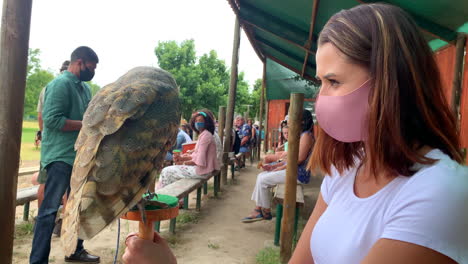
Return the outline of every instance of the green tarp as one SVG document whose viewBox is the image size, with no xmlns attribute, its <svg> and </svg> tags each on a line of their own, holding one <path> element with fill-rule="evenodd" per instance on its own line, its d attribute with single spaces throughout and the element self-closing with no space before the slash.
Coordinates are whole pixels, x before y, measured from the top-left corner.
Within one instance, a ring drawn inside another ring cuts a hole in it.
<svg viewBox="0 0 468 264">
<path fill-rule="evenodd" d="M 312 85 L 304 79 L 300 78 L 298 74 L 288 69 L 269 59 L 267 59 L 266 62 L 266 88 L 267 86 L 266 95 L 268 100 L 287 99 L 291 98 L 289 96 L 291 92 L 304 93 L 306 98 L 314 98 L 318 87 Z"/>
<path fill-rule="evenodd" d="M 318 4 L 317 14 L 313 30 L 312 41 L 309 43 L 309 34 L 313 7 L 315 0 L 228 0 L 238 16 L 242 25 L 250 40 L 262 60 L 269 59 L 286 67 L 298 75 L 304 73 L 304 77 L 310 79 L 315 76 L 315 58 L 314 53 L 317 47 L 316 43 L 318 34 L 332 15 L 343 9 L 348 9 L 363 3 L 383 2 L 399 6 L 408 12 L 414 19 L 423 32 L 431 48 L 435 50 L 455 40 L 458 32 L 468 33 L 468 0 L 388 0 L 384 1 L 362 0 L 321 0 Z M 288 91 L 295 88 L 281 89 L 290 86 L 286 84 L 276 84 L 266 89 L 280 89 L 284 92 L 273 92 L 267 91 L 267 99 L 284 98 L 290 96 Z M 267 79 L 285 82 L 280 78 L 268 75 L 274 74 L 276 70 L 267 70 Z M 303 69 L 304 61 L 306 61 L 306 67 Z"/>
</svg>

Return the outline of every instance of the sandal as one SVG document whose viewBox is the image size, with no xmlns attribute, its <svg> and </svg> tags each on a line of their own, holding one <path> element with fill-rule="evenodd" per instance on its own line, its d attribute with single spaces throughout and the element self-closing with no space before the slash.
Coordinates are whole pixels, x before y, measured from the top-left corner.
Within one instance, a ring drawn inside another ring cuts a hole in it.
<svg viewBox="0 0 468 264">
<path fill-rule="evenodd" d="M 249 216 L 242 219 L 242 222 L 245 223 L 250 223 L 258 221 L 264 220 L 264 217 L 261 209 L 254 209 L 254 211 L 258 213 L 256 216 Z"/>
<path fill-rule="evenodd" d="M 268 211 L 262 210 L 263 218 L 263 220 L 272 220 L 273 217 L 271 211 Z"/>
</svg>

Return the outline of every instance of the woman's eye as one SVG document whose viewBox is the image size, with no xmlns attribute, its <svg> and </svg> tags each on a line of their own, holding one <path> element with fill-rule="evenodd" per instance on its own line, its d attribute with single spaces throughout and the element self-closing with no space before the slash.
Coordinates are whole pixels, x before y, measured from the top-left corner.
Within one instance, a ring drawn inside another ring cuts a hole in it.
<svg viewBox="0 0 468 264">
<path fill-rule="evenodd" d="M 335 86 L 339 84 L 339 82 L 333 79 L 329 79 L 330 84 L 331 86 Z"/>
</svg>

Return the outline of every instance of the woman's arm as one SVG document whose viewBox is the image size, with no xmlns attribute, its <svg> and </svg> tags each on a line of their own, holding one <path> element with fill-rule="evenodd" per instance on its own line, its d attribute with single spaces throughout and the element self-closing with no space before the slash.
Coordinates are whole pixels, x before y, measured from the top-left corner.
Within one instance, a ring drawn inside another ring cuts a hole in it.
<svg viewBox="0 0 468 264">
<path fill-rule="evenodd" d="M 380 239 L 374 244 L 369 253 L 361 263 L 362 264 L 391 264 L 395 263 L 406 264 L 420 263 L 429 264 L 436 264 L 440 263 L 449 264 L 456 264 L 457 262 L 448 257 L 429 248 L 406 242 L 389 239 Z"/>
<path fill-rule="evenodd" d="M 202 131 L 204 132 L 200 135 L 195 147 L 195 151 L 192 155 L 191 163 L 193 161 L 193 165 L 197 165 L 198 166 L 203 167 L 207 165 L 207 160 L 206 160 L 208 153 L 210 144 L 215 144 L 214 137 L 211 133 L 207 131 Z"/>
<path fill-rule="evenodd" d="M 309 133 L 305 133 L 301 136 L 300 140 L 298 164 L 300 164 L 306 160 L 311 150 L 313 143 L 313 139 L 311 134 Z"/>
<path fill-rule="evenodd" d="M 294 252 L 288 264 L 306 264 L 308 263 L 313 264 L 314 262 L 311 254 L 310 245 L 310 241 L 313 230 L 317 222 L 321 216 L 325 211 L 327 209 L 327 205 L 323 199 L 320 192 L 317 202 L 313 211 L 304 229 Z"/>
</svg>

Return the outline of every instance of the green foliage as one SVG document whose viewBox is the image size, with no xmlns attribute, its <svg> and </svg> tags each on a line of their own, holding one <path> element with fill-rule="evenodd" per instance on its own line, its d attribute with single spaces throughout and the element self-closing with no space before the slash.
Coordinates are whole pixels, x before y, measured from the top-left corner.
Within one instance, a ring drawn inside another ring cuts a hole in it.
<svg viewBox="0 0 468 264">
<path fill-rule="evenodd" d="M 94 96 L 101 88 L 100 86 L 94 83 L 92 83 L 91 81 L 86 83 L 89 85 L 91 92 L 92 96 Z"/>
<path fill-rule="evenodd" d="M 27 75 L 25 92 L 24 111 L 24 116 L 36 116 L 37 114 L 36 109 L 39 96 L 41 91 L 55 76 L 50 72 L 41 68 L 39 59 L 40 51 L 39 49 L 30 49 L 29 52 L 28 62 L 27 69 Z"/>
<path fill-rule="evenodd" d="M 27 77 L 26 84 L 25 95 L 24 108 L 24 112 L 25 116 L 37 115 L 37 112 L 36 112 L 38 100 L 42 89 L 54 78 L 54 75 L 46 70 L 38 69 Z"/>
<path fill-rule="evenodd" d="M 263 249 L 257 254 L 256 259 L 256 263 L 259 264 L 277 264 L 281 263 L 280 260 L 280 252 L 279 248 L 276 248 L 268 247 Z"/>
<path fill-rule="evenodd" d="M 180 88 L 180 96 L 182 108 L 182 116 L 188 120 L 193 112 L 201 108 L 207 108 L 215 114 L 218 112 L 219 106 L 227 104 L 230 76 L 228 69 L 224 61 L 218 58 L 216 51 L 212 50 L 198 58 L 195 51 L 195 44 L 193 39 L 183 41 L 179 44 L 175 41 L 171 41 L 159 42 L 155 49 L 155 54 L 158 60 L 158 63 L 161 68 L 170 72 L 174 77 Z M 236 101 L 236 112 L 246 111 L 246 107 L 242 105 L 251 104 L 248 84 L 244 79 L 244 74 L 240 72 L 239 77 Z"/>
<path fill-rule="evenodd" d="M 219 244 L 213 243 L 208 243 L 208 248 L 216 250 L 220 248 Z"/>
<path fill-rule="evenodd" d="M 21 222 L 15 226 L 15 238 L 22 238 L 26 236 L 32 235 L 34 227 L 34 225 L 33 221 L 25 221 Z"/>
<path fill-rule="evenodd" d="M 179 214 L 176 219 L 176 223 L 178 224 L 197 223 L 199 220 L 199 213 L 191 211 L 187 211 Z"/>
</svg>

